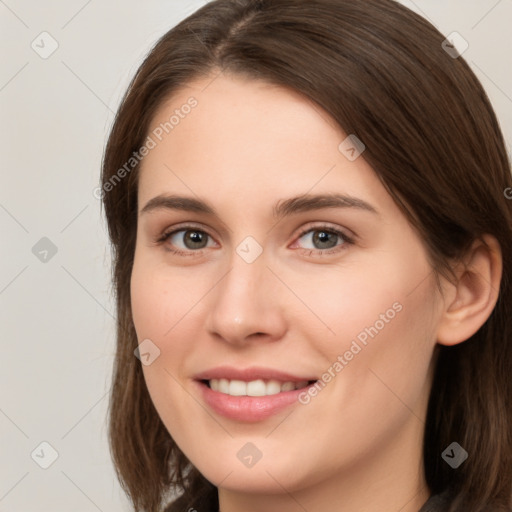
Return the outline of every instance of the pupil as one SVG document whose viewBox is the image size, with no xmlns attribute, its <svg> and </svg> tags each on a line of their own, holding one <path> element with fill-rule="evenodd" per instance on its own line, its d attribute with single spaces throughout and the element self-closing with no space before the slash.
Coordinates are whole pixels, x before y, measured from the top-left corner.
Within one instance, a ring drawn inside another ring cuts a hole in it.
<svg viewBox="0 0 512 512">
<path fill-rule="evenodd" d="M 187 236 L 186 238 L 191 242 L 192 246 L 192 248 L 198 248 L 193 244 L 199 244 L 202 242 L 203 234 L 199 232 L 195 231 L 189 231 Z"/>
<path fill-rule="evenodd" d="M 314 235 L 314 242 L 316 242 L 320 244 L 320 245 L 327 242 L 328 244 L 328 239 L 332 234 L 327 232 L 321 231 Z M 334 247 L 336 244 L 334 243 L 327 247 L 323 246 L 320 246 L 322 249 Z"/>
</svg>

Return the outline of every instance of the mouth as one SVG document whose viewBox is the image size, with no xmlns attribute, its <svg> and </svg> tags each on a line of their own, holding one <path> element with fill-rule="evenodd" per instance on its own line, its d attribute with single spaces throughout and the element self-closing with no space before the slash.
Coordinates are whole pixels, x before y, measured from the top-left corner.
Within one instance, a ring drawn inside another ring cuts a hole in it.
<svg viewBox="0 0 512 512">
<path fill-rule="evenodd" d="M 299 405 L 301 394 L 306 393 L 318 380 L 304 375 L 298 376 L 270 368 L 256 367 L 242 369 L 224 366 L 211 369 L 194 376 L 193 381 L 199 396 L 207 408 L 214 413 L 229 419 L 241 422 L 256 422 L 264 420 L 282 411 L 287 408 Z"/>
<path fill-rule="evenodd" d="M 215 378 L 211 379 L 205 379 L 199 380 L 211 390 L 227 395 L 234 396 L 262 397 L 276 395 L 280 393 L 304 389 L 317 381 L 315 380 L 285 381 L 281 381 L 273 379 L 259 379 L 248 381 L 234 379 L 220 378 Z"/>
</svg>

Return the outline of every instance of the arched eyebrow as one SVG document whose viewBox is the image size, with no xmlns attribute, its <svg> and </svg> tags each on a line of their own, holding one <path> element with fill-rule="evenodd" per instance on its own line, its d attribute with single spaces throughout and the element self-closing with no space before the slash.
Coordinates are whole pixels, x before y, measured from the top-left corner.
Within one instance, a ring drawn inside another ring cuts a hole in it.
<svg viewBox="0 0 512 512">
<path fill-rule="evenodd" d="M 273 217 L 278 219 L 295 214 L 326 208 L 353 208 L 379 215 L 377 209 L 369 203 L 359 198 L 342 194 L 333 194 L 319 194 L 315 195 L 307 194 L 278 201 L 273 208 Z M 165 209 L 186 211 L 205 214 L 218 217 L 216 210 L 209 204 L 205 201 L 192 197 L 173 195 L 158 195 L 148 201 L 138 215 L 142 215 L 157 210 Z"/>
</svg>

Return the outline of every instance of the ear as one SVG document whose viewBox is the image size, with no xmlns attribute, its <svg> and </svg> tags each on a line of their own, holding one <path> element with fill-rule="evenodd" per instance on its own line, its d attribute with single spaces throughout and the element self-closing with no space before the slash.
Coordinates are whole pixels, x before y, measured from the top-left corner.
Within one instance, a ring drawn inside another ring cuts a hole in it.
<svg viewBox="0 0 512 512">
<path fill-rule="evenodd" d="M 443 345 L 454 345 L 469 339 L 484 324 L 491 314 L 497 302 L 502 273 L 502 255 L 499 243 L 492 235 L 485 235 L 480 239 L 475 241 L 455 270 L 457 278 L 456 282 L 447 284 L 444 306 L 438 327 L 437 342 Z"/>
</svg>

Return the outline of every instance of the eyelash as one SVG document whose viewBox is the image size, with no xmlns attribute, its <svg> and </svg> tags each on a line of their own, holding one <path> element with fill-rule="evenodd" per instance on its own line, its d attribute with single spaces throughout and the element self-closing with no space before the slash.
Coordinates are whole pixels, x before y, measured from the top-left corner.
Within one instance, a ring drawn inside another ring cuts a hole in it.
<svg viewBox="0 0 512 512">
<path fill-rule="evenodd" d="M 311 232 L 320 231 L 336 235 L 342 239 L 343 243 L 332 248 L 323 250 L 317 249 L 298 249 L 302 254 L 309 253 L 308 256 L 314 255 L 316 257 L 321 256 L 324 254 L 334 254 L 346 250 L 346 246 L 354 245 L 354 239 L 338 229 L 325 225 L 320 225 L 306 228 L 300 232 L 297 238 L 298 239 Z M 182 231 L 193 231 L 203 233 L 209 237 L 213 238 L 204 230 L 192 225 L 185 225 L 171 231 L 166 231 L 155 241 L 161 245 L 173 235 Z M 198 257 L 202 255 L 205 249 L 183 251 L 183 250 L 166 247 L 166 250 L 176 255 L 188 257 Z"/>
</svg>

